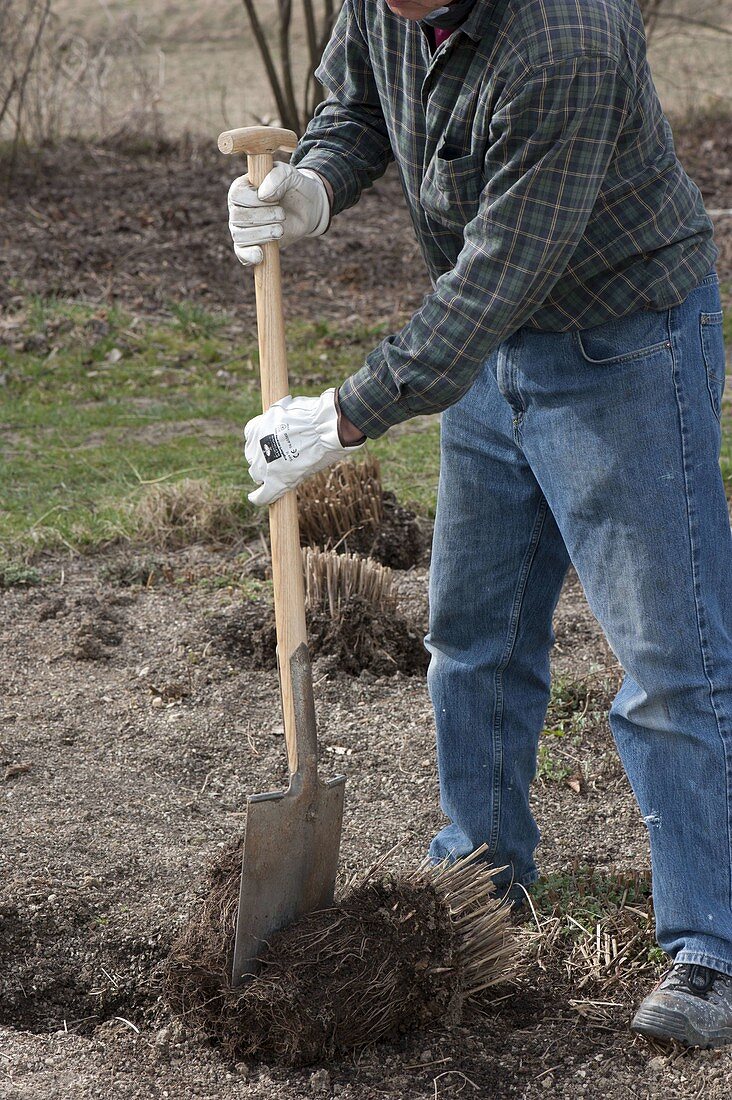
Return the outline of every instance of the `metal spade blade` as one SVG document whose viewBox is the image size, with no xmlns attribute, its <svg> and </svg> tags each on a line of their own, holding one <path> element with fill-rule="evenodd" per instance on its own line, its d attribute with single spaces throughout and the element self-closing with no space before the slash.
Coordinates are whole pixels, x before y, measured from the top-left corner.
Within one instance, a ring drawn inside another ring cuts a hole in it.
<svg viewBox="0 0 732 1100">
<path fill-rule="evenodd" d="M 235 986 L 256 972 L 258 957 L 272 935 L 312 910 L 329 906 L 333 900 L 343 815 L 345 776 L 340 776 L 328 781 L 320 780 L 317 770 L 317 733 L 308 647 L 303 644 L 293 654 L 290 663 L 297 740 L 298 768 L 291 776 L 287 791 L 248 796 L 240 892 L 231 983 Z"/>
</svg>

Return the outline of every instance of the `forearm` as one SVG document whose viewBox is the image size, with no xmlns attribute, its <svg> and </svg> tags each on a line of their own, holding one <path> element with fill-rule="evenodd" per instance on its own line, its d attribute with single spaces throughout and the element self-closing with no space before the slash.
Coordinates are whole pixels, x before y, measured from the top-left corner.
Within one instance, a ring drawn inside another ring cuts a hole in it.
<svg viewBox="0 0 732 1100">
<path fill-rule="evenodd" d="M 308 127 L 292 157 L 291 163 L 300 168 L 308 168 L 316 171 L 330 188 L 333 215 L 355 204 L 363 191 L 381 177 L 392 159 L 392 152 L 388 137 L 380 127 L 384 120 L 373 113 L 353 105 L 342 106 L 332 101 L 326 101 Z"/>
</svg>

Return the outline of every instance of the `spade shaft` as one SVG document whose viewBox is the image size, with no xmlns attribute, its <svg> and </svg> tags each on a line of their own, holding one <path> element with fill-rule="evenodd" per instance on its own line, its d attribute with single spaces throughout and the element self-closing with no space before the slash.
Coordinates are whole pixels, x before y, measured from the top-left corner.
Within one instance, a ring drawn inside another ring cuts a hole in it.
<svg viewBox="0 0 732 1100">
<path fill-rule="evenodd" d="M 292 490 L 269 506 L 269 516 L 279 679 L 290 779 L 287 791 L 248 796 L 240 895 L 237 917 L 232 977 L 235 987 L 256 971 L 258 956 L 272 934 L 312 909 L 329 906 L 333 898 L 343 814 L 344 776 L 324 783 L 317 772 L 317 735 L 305 615 L 304 587 L 296 495 Z M 279 250 L 277 242 L 268 242 L 262 247 L 263 261 L 254 270 L 263 411 L 289 392 Z M 219 149 L 225 153 L 246 152 L 250 183 L 257 188 L 273 166 L 273 151 L 295 149 L 296 135 L 290 130 L 256 126 L 226 132 L 219 137 Z"/>
</svg>

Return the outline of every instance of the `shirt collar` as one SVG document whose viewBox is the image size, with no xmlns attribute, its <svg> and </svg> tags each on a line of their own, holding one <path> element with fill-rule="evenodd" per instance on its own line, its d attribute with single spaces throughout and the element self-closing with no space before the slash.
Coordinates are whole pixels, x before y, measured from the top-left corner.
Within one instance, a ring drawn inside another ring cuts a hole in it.
<svg viewBox="0 0 732 1100">
<path fill-rule="evenodd" d="M 472 12 L 477 0 L 452 0 L 452 2 L 437 8 L 423 17 L 422 22 L 433 29 L 445 30 L 451 32 L 461 26 Z"/>
</svg>

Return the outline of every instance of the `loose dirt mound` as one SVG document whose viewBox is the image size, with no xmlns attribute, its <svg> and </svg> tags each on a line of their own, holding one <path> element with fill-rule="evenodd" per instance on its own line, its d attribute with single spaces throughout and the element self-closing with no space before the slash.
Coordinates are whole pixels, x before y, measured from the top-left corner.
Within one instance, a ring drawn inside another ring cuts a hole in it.
<svg viewBox="0 0 732 1100">
<path fill-rule="evenodd" d="M 388 615 L 376 612 L 362 599 L 353 596 L 344 606 L 340 617 L 337 621 L 324 611 L 307 611 L 308 640 L 312 658 L 328 657 L 329 669 L 357 676 L 365 670 L 376 676 L 391 676 L 399 672 L 410 676 L 424 673 L 430 660 L 423 644 L 421 631 L 398 613 Z M 276 638 L 274 612 L 271 605 L 261 600 L 255 600 L 228 609 L 211 618 L 208 625 L 209 633 L 215 648 L 235 661 L 257 669 L 276 669 Z"/>
<path fill-rule="evenodd" d="M 39 885 L 35 890 L 32 883 L 24 893 L 0 897 L 0 1024 L 40 1033 L 67 1030 L 89 1035 L 103 1020 L 133 1012 L 138 1018 L 158 1000 L 160 988 L 160 966 L 168 945 L 168 937 L 153 929 L 142 942 L 108 927 L 104 914 L 75 890 L 50 894 Z"/>
<path fill-rule="evenodd" d="M 293 1065 L 309 1064 L 370 1045 L 385 1035 L 394 1037 L 439 1016 L 445 1023 L 460 1016 L 460 998 L 452 997 L 457 981 L 446 982 L 440 968 L 454 969 L 457 965 L 455 936 L 447 909 L 431 885 L 416 885 L 390 876 L 365 882 L 328 910 L 314 913 L 274 937 L 263 958 L 260 973 L 244 987 L 234 991 L 230 984 L 234 927 L 241 867 L 241 847 L 237 843 L 224 852 L 211 871 L 209 895 L 173 948 L 166 978 L 166 995 L 173 1010 L 181 1015 L 187 1027 L 194 1027 L 216 1042 L 231 1061 L 250 1056 Z"/>
</svg>

